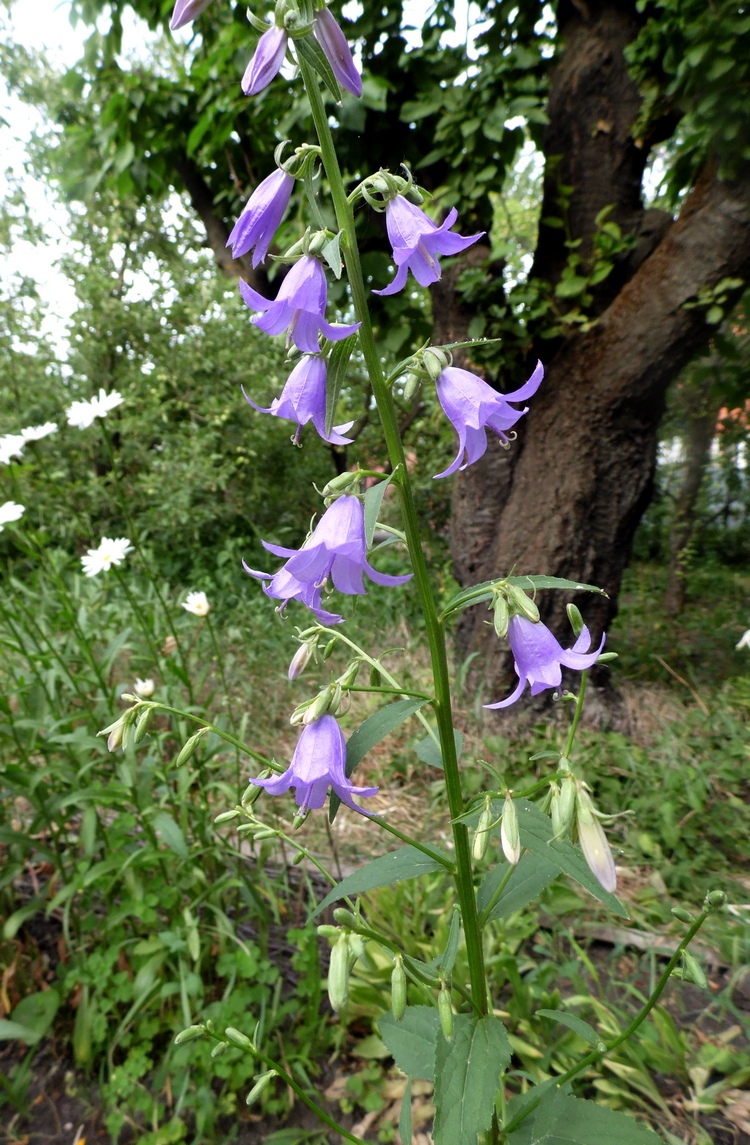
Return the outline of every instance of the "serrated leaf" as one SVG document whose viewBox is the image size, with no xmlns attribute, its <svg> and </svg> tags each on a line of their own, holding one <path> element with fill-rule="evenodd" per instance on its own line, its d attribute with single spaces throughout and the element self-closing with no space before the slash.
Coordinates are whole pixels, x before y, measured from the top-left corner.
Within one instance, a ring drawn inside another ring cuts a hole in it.
<svg viewBox="0 0 750 1145">
<path fill-rule="evenodd" d="M 346 776 L 350 777 L 363 756 L 406 719 L 420 709 L 428 700 L 404 699 L 385 705 L 362 723 L 352 735 L 346 745 Z M 332 790 L 329 801 L 329 822 L 333 822 L 340 806 L 340 800 Z"/>
<path fill-rule="evenodd" d="M 405 846 L 371 861 L 339 882 L 322 901 L 311 914 L 311 919 L 338 899 L 396 883 L 445 868 L 450 861 L 445 852 L 429 844 L 424 844 L 435 854 L 435 858 L 412 846 Z"/>
<path fill-rule="evenodd" d="M 659 1145 L 660 1139 L 653 1131 L 626 1114 L 616 1112 L 608 1108 L 549 1089 L 533 1112 L 508 1136 L 508 1145 L 605 1145 Z"/>
<path fill-rule="evenodd" d="M 536 1016 L 546 1017 L 571 1029 L 592 1046 L 596 1046 L 600 1040 L 599 1036 L 590 1024 L 575 1015 L 562 1011 L 547 1009 L 536 1010 Z"/>
<path fill-rule="evenodd" d="M 443 762 L 441 750 L 431 736 L 427 736 L 415 745 L 414 750 L 418 757 L 427 765 L 439 769 L 443 769 Z M 462 733 L 454 729 L 454 739 L 457 759 L 460 759 L 463 746 L 463 737 Z"/>
<path fill-rule="evenodd" d="M 438 1037 L 435 1052 L 435 1115 L 433 1138 L 435 1145 L 477 1145 L 477 1135 L 490 1127 L 501 1072 L 510 1064 L 511 1050 L 503 1024 L 498 1018 L 491 1014 L 478 1019 L 472 1015 L 456 1015 L 452 1039 L 448 1042 L 442 1035 Z"/>
<path fill-rule="evenodd" d="M 522 856 L 499 899 L 488 916 L 488 920 L 503 918 L 525 907 L 537 899 L 541 892 L 557 878 L 560 872 L 557 864 L 538 854 L 526 851 Z M 509 866 L 508 862 L 503 862 L 487 873 L 480 886 L 477 895 L 477 903 L 480 913 L 485 910 L 496 890 L 506 876 Z"/>
<path fill-rule="evenodd" d="M 326 435 L 330 436 L 333 427 L 337 405 L 352 353 L 357 340 L 357 335 L 353 334 L 335 344 L 329 356 L 327 366 L 326 391 Z"/>
<path fill-rule="evenodd" d="M 390 1012 L 381 1016 L 377 1023 L 380 1035 L 399 1068 L 411 1078 L 419 1078 L 432 1082 L 434 1075 L 435 1047 L 440 1024 L 437 1009 L 431 1006 L 407 1006 L 403 1017 L 399 1022 Z"/>
<path fill-rule="evenodd" d="M 184 860 L 188 859 L 189 853 L 182 830 L 171 816 L 167 813 L 162 811 L 155 816 L 154 823 L 154 828 L 166 845 L 180 858 Z"/>
</svg>

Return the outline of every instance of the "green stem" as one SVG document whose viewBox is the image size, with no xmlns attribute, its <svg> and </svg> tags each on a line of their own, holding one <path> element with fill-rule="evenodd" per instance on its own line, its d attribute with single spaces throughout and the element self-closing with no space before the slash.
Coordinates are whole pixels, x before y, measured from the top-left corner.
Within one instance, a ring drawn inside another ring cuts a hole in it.
<svg viewBox="0 0 750 1145">
<path fill-rule="evenodd" d="M 244 754 L 260 763 L 263 767 L 279 773 L 283 772 L 285 768 L 277 764 L 272 760 L 249 748 L 237 738 L 221 729 L 211 722 L 191 713 L 178 708 L 155 701 L 144 701 L 140 706 L 162 711 L 182 717 L 209 729 L 216 735 L 237 748 Z"/>
<path fill-rule="evenodd" d="M 499 900 L 509 881 L 513 873 L 516 869 L 516 865 L 508 863 L 508 869 L 486 907 L 481 913 L 479 917 L 479 924 L 481 928 L 484 928 L 492 911 Z"/>
<path fill-rule="evenodd" d="M 682 957 L 684 951 L 700 929 L 712 910 L 704 909 L 691 925 L 666 966 L 646 1004 L 625 1030 L 609 1043 L 602 1043 L 603 1048 L 593 1050 L 576 1064 L 555 1080 L 558 1086 L 570 1081 L 584 1070 L 604 1057 L 630 1038 L 641 1025 L 658 1001 L 666 986 L 673 971 Z M 507 1135 L 528 1115 L 535 1109 L 542 1097 L 527 1106 L 522 1112 L 508 1124 L 503 1127 L 503 1134 Z"/>
<path fill-rule="evenodd" d="M 421 699 L 428 703 L 434 702 L 433 698 L 423 693 L 404 689 L 394 688 L 387 688 L 368 686 L 350 686 L 346 690 L 350 692 L 367 693 L 378 693 L 388 695 L 395 695 Z"/>
<path fill-rule="evenodd" d="M 142 615 L 143 611 L 133 596 L 124 577 L 117 566 L 113 564 L 112 568 L 120 586 L 130 606 L 133 617 L 143 633 L 154 663 L 158 671 L 161 671 L 160 658 L 160 653 L 155 644 L 150 629 Z"/>
<path fill-rule="evenodd" d="M 358 252 L 353 211 L 347 196 L 317 76 L 301 56 L 298 62 L 309 100 L 339 228 L 344 233 L 342 245 L 356 316 L 360 322 L 359 341 L 381 420 L 394 478 L 400 497 L 403 522 L 430 649 L 436 696 L 435 706 L 456 855 L 456 887 L 463 920 L 472 996 L 481 1014 L 489 1012 L 481 933 L 477 913 L 468 830 L 464 824 L 457 821 L 463 810 L 463 798 L 455 744 L 448 665 L 444 634 L 439 620 L 419 531 L 419 525 L 393 398 L 385 380 L 369 314 L 368 298 Z"/>
<path fill-rule="evenodd" d="M 569 758 L 572 750 L 575 737 L 581 717 L 586 690 L 587 674 L 585 670 L 581 673 L 581 679 L 579 691 L 577 698 L 575 711 L 572 723 L 570 729 L 564 753 L 565 757 Z"/>
</svg>

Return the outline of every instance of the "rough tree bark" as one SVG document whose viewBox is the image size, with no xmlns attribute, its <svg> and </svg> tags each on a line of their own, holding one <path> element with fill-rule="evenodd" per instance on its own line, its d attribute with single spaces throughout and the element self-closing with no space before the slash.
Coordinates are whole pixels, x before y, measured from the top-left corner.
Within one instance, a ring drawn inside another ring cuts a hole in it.
<svg viewBox="0 0 750 1145">
<path fill-rule="evenodd" d="M 572 3 L 563 0 L 558 11 L 564 48 L 551 76 L 543 215 L 554 214 L 559 182 L 575 187 L 567 214 L 572 234 L 590 244 L 598 211 L 612 203 L 611 217 L 637 238 L 636 246 L 602 285 L 594 303 L 600 320 L 589 333 L 572 336 L 553 351 L 541 344 L 547 374 L 509 454 L 493 443 L 485 458 L 460 476 L 454 491 L 451 541 L 457 578 L 464 585 L 508 573 L 542 572 L 599 584 L 611 597 L 586 597 L 584 614 L 595 637 L 614 616 L 616 598 L 637 524 L 651 497 L 658 430 L 668 384 L 708 338 L 702 309 L 685 309 L 683 303 L 724 276 L 744 277 L 750 269 L 750 185 L 720 183 L 709 165 L 674 223 L 640 205 L 640 186 L 648 148 L 636 145 L 630 132 L 641 102 L 625 65 L 622 48 L 637 34 L 638 18 L 633 2 Z M 461 648 L 488 646 L 481 659 L 489 688 L 503 688 L 512 666 L 483 622 L 488 618 L 481 607 L 466 615 L 458 636 Z M 555 283 L 568 257 L 558 229 L 542 227 L 533 273 Z M 561 634 L 566 631 L 563 595 L 548 593 L 541 602 L 544 620 Z"/>
</svg>

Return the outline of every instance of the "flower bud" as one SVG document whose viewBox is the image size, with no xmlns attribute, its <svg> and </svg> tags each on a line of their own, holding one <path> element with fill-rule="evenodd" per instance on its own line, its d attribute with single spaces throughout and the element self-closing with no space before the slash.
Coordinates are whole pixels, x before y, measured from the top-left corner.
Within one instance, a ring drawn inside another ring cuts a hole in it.
<svg viewBox="0 0 750 1145">
<path fill-rule="evenodd" d="M 332 638 L 326 645 L 322 657 L 323 661 L 327 661 L 333 652 L 336 644 L 336 639 Z"/>
<path fill-rule="evenodd" d="M 233 809 L 224 812 L 215 817 L 214 822 L 216 825 L 231 821 L 238 817 L 240 813 L 237 809 Z"/>
<path fill-rule="evenodd" d="M 338 475 L 330 480 L 324 487 L 322 491 L 322 496 L 326 499 L 348 491 L 352 487 L 356 486 L 359 481 L 359 470 L 355 472 L 347 471 Z"/>
<path fill-rule="evenodd" d="M 314 701 L 315 700 L 308 699 L 299 705 L 293 711 L 289 721 L 292 726 L 303 724 L 308 710 Z"/>
<path fill-rule="evenodd" d="M 394 1018 L 399 1022 L 403 1017 L 405 1012 L 407 997 L 407 982 L 401 954 L 395 957 L 391 978 L 391 1007 Z"/>
<path fill-rule="evenodd" d="M 510 792 L 507 792 L 503 808 L 501 824 L 501 842 L 504 855 L 509 863 L 515 865 L 520 861 L 521 848 L 517 812 Z"/>
<path fill-rule="evenodd" d="M 682 952 L 683 964 L 683 978 L 687 979 L 703 989 L 708 989 L 708 981 L 705 973 L 702 967 L 695 957 L 687 949 Z"/>
<path fill-rule="evenodd" d="M 504 594 L 500 593 L 495 597 L 493 620 L 495 631 L 498 637 L 502 640 L 507 635 L 510 616 L 508 601 Z"/>
<path fill-rule="evenodd" d="M 232 1027 L 225 1028 L 225 1036 L 229 1042 L 241 1049 L 254 1051 L 255 1049 L 252 1041 L 243 1033 L 237 1029 Z"/>
<path fill-rule="evenodd" d="M 537 623 L 540 619 L 540 615 L 539 610 L 534 601 L 520 588 L 512 584 L 508 584 L 507 589 L 516 611 L 532 622 Z"/>
<path fill-rule="evenodd" d="M 574 819 L 576 806 L 577 793 L 576 782 L 572 774 L 568 773 L 563 778 L 561 784 L 559 811 L 562 831 L 563 835 L 567 834 L 571 827 Z"/>
<path fill-rule="evenodd" d="M 350 950 L 350 960 L 352 965 L 358 960 L 362 961 L 367 966 L 366 942 L 362 935 L 351 932 L 348 936 L 348 942 Z"/>
<path fill-rule="evenodd" d="M 200 1037 L 206 1032 L 206 1027 L 202 1024 L 187 1027 L 177 1034 L 174 1040 L 174 1045 L 180 1045 Z"/>
<path fill-rule="evenodd" d="M 271 1069 L 260 1076 L 253 1087 L 248 1094 L 246 1098 L 246 1105 L 250 1106 L 255 1102 L 260 1095 L 268 1086 L 273 1078 L 279 1075 L 276 1069 Z"/>
<path fill-rule="evenodd" d="M 566 608 L 569 619 L 575 635 L 578 637 L 581 633 L 584 627 L 584 622 L 580 611 L 575 604 L 569 603 Z"/>
<path fill-rule="evenodd" d="M 290 662 L 287 675 L 290 681 L 297 679 L 302 673 L 308 664 L 313 654 L 315 647 L 315 641 L 301 643 Z"/>
<path fill-rule="evenodd" d="M 187 762 L 193 755 L 202 737 L 207 734 L 210 730 L 209 728 L 202 728 L 187 740 L 176 758 L 174 766 L 178 767 Z"/>
<path fill-rule="evenodd" d="M 332 948 L 327 981 L 329 998 L 332 1009 L 336 1011 L 341 1010 L 348 1000 L 349 984 L 349 957 L 350 953 L 347 935 L 342 933 Z"/>
<path fill-rule="evenodd" d="M 414 397 L 422 384 L 422 380 L 420 376 L 414 372 L 410 372 L 404 378 L 403 397 L 406 402 L 410 402 Z"/>
<path fill-rule="evenodd" d="M 151 717 L 153 713 L 153 708 L 146 707 L 139 715 L 136 723 L 134 737 L 134 743 L 137 744 L 145 737 Z"/>
<path fill-rule="evenodd" d="M 125 724 L 123 714 L 116 722 L 99 734 L 102 735 L 109 731 L 109 735 L 107 741 L 107 747 L 110 752 L 116 751 L 122 744 Z"/>
<path fill-rule="evenodd" d="M 331 708 L 334 697 L 335 690 L 330 686 L 318 693 L 305 712 L 303 718 L 302 723 L 306 726 L 314 722 L 327 712 Z"/>
<path fill-rule="evenodd" d="M 610 892 L 615 892 L 617 882 L 615 866 L 612 852 L 601 824 L 594 813 L 593 803 L 582 781 L 577 781 L 577 794 L 576 803 L 578 836 L 584 856 L 589 867 L 604 889 Z"/>
<path fill-rule="evenodd" d="M 337 940 L 340 934 L 340 929 L 329 924 L 322 924 L 317 926 L 316 931 L 318 935 L 333 943 Z"/>
<path fill-rule="evenodd" d="M 214 1047 L 210 1055 L 212 1059 L 218 1058 L 229 1048 L 227 1043 L 222 1041 L 217 1043 Z"/>
<path fill-rule="evenodd" d="M 678 920 L 688 924 L 692 923 L 694 920 L 694 915 L 684 907 L 680 906 L 676 906 L 672 908 L 671 912 Z"/>
<path fill-rule="evenodd" d="M 716 890 L 708 893 L 704 901 L 704 909 L 717 910 L 723 908 L 727 902 L 727 896 L 724 891 Z"/>
<path fill-rule="evenodd" d="M 433 381 L 436 381 L 449 364 L 450 360 L 449 356 L 441 349 L 434 347 L 430 347 L 423 352 L 422 360 L 425 368 Z"/>
<path fill-rule="evenodd" d="M 333 914 L 335 921 L 341 925 L 353 928 L 359 927 L 361 923 L 354 913 L 346 908 L 340 907 L 334 909 Z"/>
<path fill-rule="evenodd" d="M 342 688 L 349 688 L 354 684 L 360 668 L 362 661 L 358 659 L 350 661 L 345 670 L 339 678 L 338 683 Z"/>
<path fill-rule="evenodd" d="M 450 1041 L 453 1033 L 453 1012 L 450 992 L 443 981 L 438 998 L 438 1008 L 442 1032 L 446 1040 Z"/>
<path fill-rule="evenodd" d="M 474 835 L 472 852 L 474 860 L 478 862 L 482 860 L 486 853 L 489 841 L 490 829 L 492 822 L 491 798 L 488 795 L 485 800 L 485 805 L 479 819 L 475 835 Z"/>
<path fill-rule="evenodd" d="M 382 677 L 380 671 L 375 666 L 371 666 L 369 680 L 371 687 L 380 687 L 382 684 Z"/>
<path fill-rule="evenodd" d="M 250 783 L 241 798 L 241 805 L 244 807 L 252 806 L 261 795 L 263 788 L 256 784 Z M 270 777 L 272 773 L 270 769 L 264 769 L 257 778 L 260 779 L 266 779 Z"/>
<path fill-rule="evenodd" d="M 556 840 L 564 835 L 564 828 L 560 813 L 560 789 L 556 782 L 552 781 L 550 784 L 550 814 L 553 831 L 553 836 Z"/>
</svg>

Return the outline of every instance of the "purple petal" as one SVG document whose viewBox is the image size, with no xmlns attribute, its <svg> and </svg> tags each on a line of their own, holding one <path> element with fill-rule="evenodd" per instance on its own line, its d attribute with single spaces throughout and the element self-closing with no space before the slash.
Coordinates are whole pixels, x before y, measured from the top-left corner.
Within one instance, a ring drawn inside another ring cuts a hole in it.
<svg viewBox="0 0 750 1145">
<path fill-rule="evenodd" d="M 242 91 L 249 96 L 256 95 L 267 86 L 280 70 L 284 61 L 287 45 L 287 34 L 284 29 L 274 25 L 260 37 L 255 53 L 245 72 L 241 83 Z"/>
<path fill-rule="evenodd" d="M 357 332 L 361 325 L 361 321 L 347 325 L 333 324 L 328 323 L 325 319 L 321 318 L 319 325 L 321 331 L 330 341 L 337 342 Z"/>
<path fill-rule="evenodd" d="M 255 290 L 241 278 L 239 285 L 241 295 L 248 308 L 255 311 L 266 311 L 273 303 Z"/>
<path fill-rule="evenodd" d="M 362 93 L 362 81 L 354 63 L 346 37 L 328 8 L 323 8 L 315 14 L 314 33 L 323 50 L 340 85 L 356 97 L 360 97 Z"/>
<path fill-rule="evenodd" d="M 493 710 L 508 707 L 517 701 L 523 693 L 526 683 L 526 678 L 522 676 L 513 692 L 504 700 L 499 701 L 493 704 L 486 704 L 482 707 Z"/>
<path fill-rule="evenodd" d="M 177 0 L 173 12 L 170 22 L 170 30 L 175 31 L 186 24 L 194 20 L 208 7 L 212 0 Z"/>
<path fill-rule="evenodd" d="M 534 395 L 540 386 L 544 376 L 544 367 L 539 360 L 531 376 L 527 382 L 517 390 L 511 393 L 503 395 L 506 402 L 516 402 L 525 400 Z"/>
<path fill-rule="evenodd" d="M 253 268 L 264 260 L 271 242 L 281 222 L 288 205 L 295 179 L 279 168 L 260 184 L 253 193 L 229 236 L 226 245 L 232 247 L 233 258 L 240 258 L 256 247 L 253 258 Z"/>
<path fill-rule="evenodd" d="M 384 574 L 374 569 L 367 561 L 364 567 L 369 578 L 375 583 L 382 586 L 390 587 L 394 587 L 405 583 L 412 579 L 413 573 L 398 575 Z"/>
<path fill-rule="evenodd" d="M 386 288 L 379 290 L 373 290 L 372 293 L 381 296 L 387 296 L 395 294 L 402 290 L 406 284 L 408 275 L 408 268 L 406 263 L 398 267 L 396 275 L 392 281 Z"/>
</svg>

